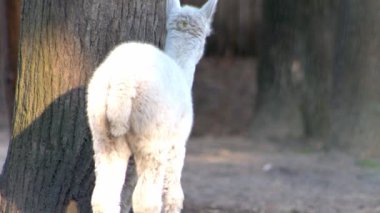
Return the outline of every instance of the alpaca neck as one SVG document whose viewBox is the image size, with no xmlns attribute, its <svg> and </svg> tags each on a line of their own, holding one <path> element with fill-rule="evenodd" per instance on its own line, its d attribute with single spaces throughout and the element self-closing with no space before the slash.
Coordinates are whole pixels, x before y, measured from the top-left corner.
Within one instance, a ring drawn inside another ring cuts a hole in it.
<svg viewBox="0 0 380 213">
<path fill-rule="evenodd" d="M 203 53 L 204 44 L 203 44 L 198 41 L 191 38 L 185 38 L 173 35 L 168 33 L 165 45 L 164 52 L 176 62 L 183 70 L 185 76 L 190 87 L 192 86 L 193 82 L 196 64 L 198 63 Z"/>
</svg>

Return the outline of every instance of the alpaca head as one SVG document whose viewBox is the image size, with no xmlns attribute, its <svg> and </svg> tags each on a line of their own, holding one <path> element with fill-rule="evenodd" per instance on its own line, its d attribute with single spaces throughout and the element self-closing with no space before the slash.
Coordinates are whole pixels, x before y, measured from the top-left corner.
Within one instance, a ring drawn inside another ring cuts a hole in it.
<svg viewBox="0 0 380 213">
<path fill-rule="evenodd" d="M 195 66 L 203 55 L 204 48 L 207 36 L 209 36 L 211 32 L 211 26 L 217 3 L 217 0 L 209 0 L 200 8 L 184 5 L 186 6 L 181 7 L 180 0 L 167 0 L 167 7 L 166 11 L 167 19 L 167 36 L 165 48 L 165 52 L 173 58 L 181 66 L 186 69 L 195 68 Z"/>
</svg>

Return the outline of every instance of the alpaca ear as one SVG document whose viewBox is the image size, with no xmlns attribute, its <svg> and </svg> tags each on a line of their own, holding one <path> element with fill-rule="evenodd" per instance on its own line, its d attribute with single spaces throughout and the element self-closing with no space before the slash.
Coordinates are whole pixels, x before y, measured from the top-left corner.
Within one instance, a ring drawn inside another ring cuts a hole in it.
<svg viewBox="0 0 380 213">
<path fill-rule="evenodd" d="M 213 16 L 216 10 L 218 0 L 209 0 L 202 6 L 201 10 L 205 17 L 211 22 L 213 18 Z"/>
<path fill-rule="evenodd" d="M 171 14 L 175 11 L 176 11 L 181 8 L 180 1 L 181 0 L 167 0 L 166 3 L 166 14 L 168 18 L 170 15 Z"/>
</svg>

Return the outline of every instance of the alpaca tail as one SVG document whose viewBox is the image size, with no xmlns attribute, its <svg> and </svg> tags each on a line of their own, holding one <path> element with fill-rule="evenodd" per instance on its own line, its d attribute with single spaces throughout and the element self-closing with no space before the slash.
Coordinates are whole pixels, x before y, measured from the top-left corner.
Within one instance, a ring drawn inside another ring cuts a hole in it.
<svg viewBox="0 0 380 213">
<path fill-rule="evenodd" d="M 128 132 L 130 125 L 130 116 L 132 108 L 132 99 L 135 95 L 135 90 L 130 82 L 124 79 L 126 81 L 119 81 L 119 79 L 112 83 L 109 87 L 107 99 L 107 107 L 106 114 L 108 119 L 109 125 L 110 134 L 114 137 L 119 137 L 126 134 Z"/>
<path fill-rule="evenodd" d="M 87 113 L 89 125 L 91 132 L 93 141 L 95 146 L 99 144 L 106 143 L 110 141 L 109 127 L 106 114 L 107 104 L 106 106 L 109 85 L 109 81 L 107 76 L 105 72 L 101 72 L 101 70 L 97 70 L 94 74 L 90 81 L 88 85 L 87 92 Z"/>
<path fill-rule="evenodd" d="M 110 79 L 109 74 L 103 70 L 97 70 L 91 80 L 88 87 L 87 101 L 87 110 L 90 127 L 94 138 L 100 137 L 101 141 L 111 137 L 119 137 L 126 134 L 129 129 L 129 119 L 132 107 L 132 99 L 135 95 L 135 89 L 129 80 L 122 77 L 118 79 Z M 102 65 L 101 67 L 97 69 L 102 69 Z"/>
</svg>

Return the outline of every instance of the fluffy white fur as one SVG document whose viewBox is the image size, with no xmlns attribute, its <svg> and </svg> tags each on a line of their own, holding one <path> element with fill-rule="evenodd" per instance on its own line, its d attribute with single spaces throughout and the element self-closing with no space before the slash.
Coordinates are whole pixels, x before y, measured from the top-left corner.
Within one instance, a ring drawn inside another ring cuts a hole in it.
<svg viewBox="0 0 380 213">
<path fill-rule="evenodd" d="M 193 114 L 191 90 L 196 65 L 202 56 L 204 49 L 206 37 L 210 34 L 210 27 L 218 0 L 210 0 L 200 9 L 189 6 L 181 7 L 179 0 L 167 0 L 167 38 L 164 52 L 153 46 L 148 44 L 130 42 L 122 44 L 115 48 L 96 70 L 88 86 L 87 107 L 88 118 L 93 140 L 96 175 L 96 182 L 92 197 L 92 207 L 94 212 L 120 213 L 120 196 L 124 182 L 129 157 L 133 155 L 135 159 L 138 179 L 132 198 L 132 204 L 135 213 L 160 213 L 162 208 L 166 213 L 176 213 L 181 211 L 184 197 L 180 181 L 185 155 L 185 146 L 191 130 L 193 119 Z"/>
</svg>

